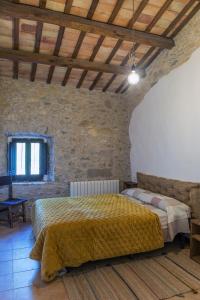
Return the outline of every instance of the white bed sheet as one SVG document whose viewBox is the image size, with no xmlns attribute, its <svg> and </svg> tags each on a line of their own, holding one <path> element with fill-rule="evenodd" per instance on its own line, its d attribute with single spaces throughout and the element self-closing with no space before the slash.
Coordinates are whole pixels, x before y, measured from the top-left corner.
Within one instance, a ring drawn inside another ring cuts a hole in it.
<svg viewBox="0 0 200 300">
<path fill-rule="evenodd" d="M 171 241 L 171 240 L 168 233 L 168 217 L 166 212 L 158 208 L 157 208 L 150 204 L 147 204 L 141 201 L 131 197 L 128 197 L 130 200 L 136 203 L 144 206 L 151 210 L 152 212 L 157 214 L 160 220 L 162 231 L 163 229 L 164 241 L 166 242 Z"/>
</svg>

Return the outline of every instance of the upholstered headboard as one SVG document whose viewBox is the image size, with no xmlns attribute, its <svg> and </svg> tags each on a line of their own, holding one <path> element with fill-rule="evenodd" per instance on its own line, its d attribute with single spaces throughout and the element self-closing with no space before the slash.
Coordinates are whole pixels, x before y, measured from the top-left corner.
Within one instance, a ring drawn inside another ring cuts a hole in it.
<svg viewBox="0 0 200 300">
<path fill-rule="evenodd" d="M 141 188 L 165 195 L 171 197 L 172 197 L 190 206 L 192 210 L 192 217 L 196 218 L 200 217 L 200 183 L 186 182 L 177 180 L 169 179 L 141 173 L 138 172 L 137 175 L 138 187 Z"/>
</svg>

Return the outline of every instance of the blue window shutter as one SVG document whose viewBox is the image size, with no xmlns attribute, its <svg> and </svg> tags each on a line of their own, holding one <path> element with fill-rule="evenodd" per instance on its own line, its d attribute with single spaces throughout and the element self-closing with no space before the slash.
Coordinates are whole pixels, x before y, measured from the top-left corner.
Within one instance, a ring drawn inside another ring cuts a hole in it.
<svg viewBox="0 0 200 300">
<path fill-rule="evenodd" d="M 42 175 L 46 175 L 47 173 L 47 166 L 48 154 L 47 156 L 48 150 L 48 144 L 44 142 L 40 143 L 40 174 Z"/>
<path fill-rule="evenodd" d="M 10 142 L 9 145 L 9 175 L 11 176 L 15 176 L 16 174 L 16 143 L 14 142 Z"/>
</svg>

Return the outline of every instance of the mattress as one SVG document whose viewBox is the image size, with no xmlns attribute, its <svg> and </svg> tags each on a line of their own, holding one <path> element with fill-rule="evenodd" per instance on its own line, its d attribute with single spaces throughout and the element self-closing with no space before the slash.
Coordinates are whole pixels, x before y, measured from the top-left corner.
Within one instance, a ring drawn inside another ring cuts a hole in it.
<svg viewBox="0 0 200 300">
<path fill-rule="evenodd" d="M 188 218 L 187 218 L 183 220 L 179 220 L 177 217 L 176 224 L 176 230 L 174 233 L 173 238 L 170 234 L 168 228 L 168 216 L 167 212 L 156 207 L 150 204 L 147 204 L 142 201 L 139 200 L 132 197 L 129 197 L 129 198 L 132 202 L 136 203 L 145 207 L 154 213 L 159 217 L 160 222 L 163 233 L 165 243 L 166 242 L 172 242 L 176 234 L 181 233 L 189 233 L 189 229 Z"/>
<path fill-rule="evenodd" d="M 168 224 L 167 213 L 164 211 L 150 204 L 146 204 L 143 202 L 139 200 L 135 199 L 131 197 L 128 198 L 133 202 L 136 203 L 145 207 L 157 215 L 159 218 L 161 226 L 164 236 L 165 243 L 167 240 L 168 242 L 167 232 Z"/>
</svg>

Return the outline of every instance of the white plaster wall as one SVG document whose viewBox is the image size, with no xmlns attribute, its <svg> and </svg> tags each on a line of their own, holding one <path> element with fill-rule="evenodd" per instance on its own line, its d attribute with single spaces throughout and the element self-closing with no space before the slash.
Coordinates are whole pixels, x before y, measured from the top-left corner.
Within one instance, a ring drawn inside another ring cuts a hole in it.
<svg viewBox="0 0 200 300">
<path fill-rule="evenodd" d="M 129 130 L 131 145 L 131 157 L 132 179 L 134 179 L 137 171 L 170 178 L 193 181 L 200 181 L 200 49 L 197 49 L 186 63 L 174 70 L 164 77 L 148 92 L 143 100 L 135 109 L 132 114 Z"/>
</svg>

